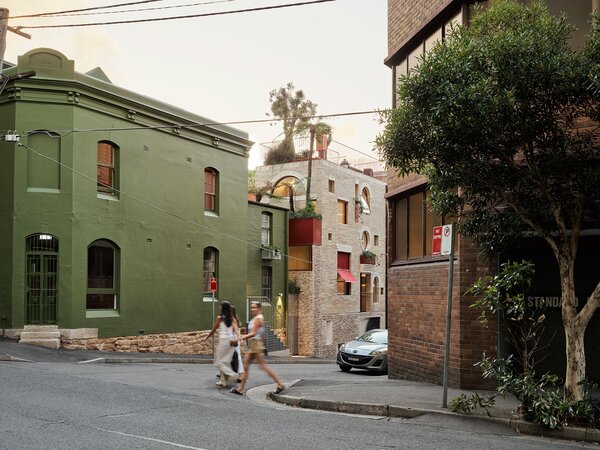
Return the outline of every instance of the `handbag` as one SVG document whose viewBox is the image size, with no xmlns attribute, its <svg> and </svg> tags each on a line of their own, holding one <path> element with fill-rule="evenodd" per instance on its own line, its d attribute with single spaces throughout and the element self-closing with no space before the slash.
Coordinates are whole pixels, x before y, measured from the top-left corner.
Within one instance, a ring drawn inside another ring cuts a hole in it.
<svg viewBox="0 0 600 450">
<path fill-rule="evenodd" d="M 232 359 L 231 362 L 231 367 L 234 372 L 239 373 L 239 359 L 237 351 L 237 349 L 235 349 L 233 353 Z"/>
</svg>

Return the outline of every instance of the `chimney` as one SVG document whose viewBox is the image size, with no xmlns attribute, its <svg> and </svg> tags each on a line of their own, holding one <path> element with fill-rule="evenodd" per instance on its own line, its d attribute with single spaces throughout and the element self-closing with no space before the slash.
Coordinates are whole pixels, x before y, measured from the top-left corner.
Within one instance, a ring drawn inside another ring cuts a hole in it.
<svg viewBox="0 0 600 450">
<path fill-rule="evenodd" d="M 374 172 L 372 168 L 365 168 L 363 171 L 364 174 L 368 176 L 373 177 L 373 174 Z"/>
<path fill-rule="evenodd" d="M 317 138 L 317 146 L 318 158 L 321 159 L 327 159 L 327 153 L 329 137 L 329 134 L 322 134 L 318 140 Z"/>
</svg>

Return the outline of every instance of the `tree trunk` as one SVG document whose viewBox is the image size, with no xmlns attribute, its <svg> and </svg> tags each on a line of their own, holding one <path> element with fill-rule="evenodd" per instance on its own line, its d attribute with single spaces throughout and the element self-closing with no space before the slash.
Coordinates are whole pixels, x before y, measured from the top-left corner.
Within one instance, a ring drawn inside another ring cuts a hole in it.
<svg viewBox="0 0 600 450">
<path fill-rule="evenodd" d="M 575 291 L 574 275 L 575 255 L 572 254 L 572 249 L 565 245 L 558 253 L 557 256 L 561 280 L 562 306 L 562 316 L 565 335 L 566 365 L 564 392 L 564 396 L 566 400 L 577 401 L 582 399 L 583 394 L 581 382 L 585 380 L 586 364 L 584 342 L 585 328 L 578 319 Z"/>
<path fill-rule="evenodd" d="M 566 400 L 573 401 L 578 401 L 583 399 L 583 389 L 581 382 L 585 380 L 586 364 L 584 342 L 585 329 L 578 325 L 578 320 L 573 320 L 568 323 L 565 321 L 564 326 L 566 342 L 566 356 L 567 360 L 566 367 L 566 374 L 564 390 L 564 396 Z"/>
</svg>

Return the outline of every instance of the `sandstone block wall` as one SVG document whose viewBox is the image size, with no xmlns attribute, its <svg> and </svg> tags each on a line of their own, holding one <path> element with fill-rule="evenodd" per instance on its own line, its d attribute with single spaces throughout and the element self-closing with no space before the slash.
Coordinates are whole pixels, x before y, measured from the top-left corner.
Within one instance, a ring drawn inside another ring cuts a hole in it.
<svg viewBox="0 0 600 450">
<path fill-rule="evenodd" d="M 210 331 L 193 331 L 191 332 L 158 334 L 139 336 L 112 337 L 108 338 L 74 338 L 70 339 L 61 336 L 61 347 L 66 349 L 85 350 L 94 350 L 124 352 L 157 353 L 212 355 L 212 340 L 204 340 Z"/>
</svg>

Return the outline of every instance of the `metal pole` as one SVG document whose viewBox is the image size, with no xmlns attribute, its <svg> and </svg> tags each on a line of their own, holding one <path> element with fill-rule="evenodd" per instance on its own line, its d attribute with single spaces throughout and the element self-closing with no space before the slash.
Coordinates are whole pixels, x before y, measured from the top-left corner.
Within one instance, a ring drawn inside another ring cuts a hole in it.
<svg viewBox="0 0 600 450">
<path fill-rule="evenodd" d="M 212 294 L 212 320 L 215 320 L 215 292 L 213 289 Z M 215 335 L 213 332 L 212 339 L 212 358 L 214 361 L 215 353 Z"/>
<path fill-rule="evenodd" d="M 8 24 L 9 10 L 5 8 L 0 8 L 0 79 L 1 77 L 2 71 L 4 63 L 4 56 L 6 48 L 6 37 L 8 28 Z"/>
<path fill-rule="evenodd" d="M 444 369 L 443 378 L 443 396 L 442 407 L 447 409 L 448 380 L 450 347 L 451 325 L 452 299 L 453 282 L 454 262 L 454 240 L 455 236 L 454 231 L 454 226 L 452 226 L 452 236 L 450 248 L 448 278 L 448 295 L 447 302 L 446 325 Z"/>
</svg>

